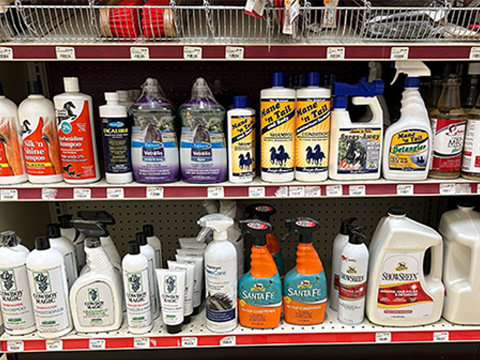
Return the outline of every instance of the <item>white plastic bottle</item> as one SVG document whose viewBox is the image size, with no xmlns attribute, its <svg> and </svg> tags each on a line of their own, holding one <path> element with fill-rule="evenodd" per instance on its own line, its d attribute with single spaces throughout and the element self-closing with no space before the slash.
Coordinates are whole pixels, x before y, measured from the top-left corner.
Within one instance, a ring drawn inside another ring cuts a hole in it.
<svg viewBox="0 0 480 360">
<path fill-rule="evenodd" d="M 367 300 L 366 309 L 369 320 L 376 324 L 387 326 L 415 326 L 433 323 L 440 319 L 443 305 L 444 293 L 444 287 L 441 280 L 442 272 L 442 238 L 435 230 L 408 218 L 404 209 L 393 208 L 388 211 L 389 216 L 382 218 L 377 226 L 370 245 L 369 281 L 367 287 Z M 429 274 L 425 276 L 424 269 L 425 252 L 431 248 L 431 261 Z"/>
<path fill-rule="evenodd" d="M 154 229 L 153 225 L 149 224 L 143 226 L 143 231 L 145 234 L 147 238 L 147 243 L 154 249 L 155 257 L 154 255 L 155 264 L 155 268 L 162 268 L 163 263 L 162 256 L 161 242 L 159 238 L 154 234 Z"/>
<path fill-rule="evenodd" d="M 60 225 L 61 235 L 66 238 L 72 242 L 75 248 L 75 255 L 77 266 L 78 272 L 85 266 L 86 262 L 86 257 L 84 248 L 85 246 L 85 235 L 73 227 L 71 222 L 74 217 L 70 214 L 65 214 L 58 217 Z"/>
<path fill-rule="evenodd" d="M 341 255 L 344 248 L 348 241 L 351 230 L 353 227 L 352 223 L 357 220 L 354 216 L 350 218 L 346 219 L 341 222 L 341 228 L 339 234 L 335 238 L 333 243 L 332 262 L 332 276 L 331 280 L 330 303 L 330 308 L 335 311 L 338 311 L 339 292 L 340 280 L 340 275 L 342 260 Z"/>
<path fill-rule="evenodd" d="M 228 239 L 227 233 L 227 229 L 233 225 L 233 221 L 230 217 L 219 214 L 210 214 L 199 219 L 198 224 L 203 227 L 214 231 L 214 239 L 207 247 L 205 251 L 206 311 L 206 325 L 209 330 L 215 332 L 224 333 L 233 330 L 237 325 L 238 314 L 237 313 L 237 290 L 238 286 L 237 267 L 237 255 L 235 247 Z M 218 309 L 219 303 L 222 308 Z"/>
<path fill-rule="evenodd" d="M 295 122 L 296 94 L 294 89 L 284 88 L 285 82 L 283 73 L 272 73 L 272 87 L 261 91 L 260 129 L 261 147 L 261 180 L 271 182 L 288 182 L 293 181 L 294 177 L 295 141 L 294 137 L 295 129 Z"/>
<path fill-rule="evenodd" d="M 12 335 L 24 335 L 33 332 L 36 328 L 34 313 L 27 275 L 26 261 L 29 251 L 25 246 L 19 244 L 20 240 L 13 231 L 5 231 L 0 234 L 0 307 L 6 334 Z"/>
<path fill-rule="evenodd" d="M 338 315 L 338 319 L 342 324 L 353 325 L 359 324 L 364 321 L 365 313 L 365 298 L 367 282 L 369 257 L 368 249 L 364 243 L 366 236 L 360 232 L 366 229 L 363 227 L 352 228 L 348 242 L 345 246 L 341 254 L 342 263 L 340 273 L 339 296 Z"/>
<path fill-rule="evenodd" d="M 17 108 L 14 102 L 4 96 L 2 83 L 0 81 L 0 185 L 11 185 L 26 182 L 27 180 L 21 137 L 19 129 L 18 113 Z"/>
<path fill-rule="evenodd" d="M 90 268 L 89 272 L 79 277 L 72 286 L 70 293 L 70 301 L 72 308 L 72 316 L 75 329 L 80 332 L 112 331 L 117 329 L 121 326 L 123 317 L 122 304 L 122 289 L 116 278 L 116 274 L 112 265 L 102 247 L 99 237 L 106 229 L 100 224 L 94 224 L 97 226 L 82 229 L 82 233 L 87 235 L 85 251 L 89 260 Z"/>
<path fill-rule="evenodd" d="M 320 73 L 316 72 L 310 72 L 307 76 L 307 87 L 296 90 L 296 106 L 295 147 L 295 179 L 299 181 L 312 182 L 327 180 L 328 175 L 330 121 L 330 106 L 331 90 L 320 87 Z"/>
<path fill-rule="evenodd" d="M 73 329 L 68 294 L 68 289 L 66 272 L 64 264 L 64 257 L 58 250 L 50 247 L 50 242 L 47 236 L 41 235 L 35 238 L 35 249 L 28 255 L 26 263 L 28 272 L 28 277 L 37 328 L 39 336 L 45 338 L 58 338 L 68 333 Z"/>
<path fill-rule="evenodd" d="M 106 180 L 106 182 L 114 184 L 123 184 L 132 182 L 133 178 L 131 158 L 131 127 L 127 113 L 127 109 L 124 105 L 120 105 L 118 101 L 118 97 L 117 93 L 105 93 L 106 105 L 100 106 L 99 111 L 101 122 Z"/>
<path fill-rule="evenodd" d="M 19 105 L 18 114 L 21 126 L 23 150 L 24 154 L 28 181 L 32 183 L 43 184 L 61 182 L 63 179 L 63 170 L 60 155 L 60 149 L 56 123 L 55 111 L 53 103 L 42 95 L 41 84 L 37 81 L 33 81 L 28 83 L 30 95 Z"/>
<path fill-rule="evenodd" d="M 140 248 L 137 241 L 128 241 L 128 254 L 125 255 L 122 261 L 124 287 L 128 326 L 129 331 L 134 334 L 143 334 L 149 332 L 153 326 L 152 313 L 148 280 L 148 261 L 146 257 L 140 253 Z"/>
<path fill-rule="evenodd" d="M 155 252 L 152 246 L 147 243 L 146 233 L 140 232 L 136 234 L 136 241 L 138 242 L 140 249 L 140 253 L 146 257 L 148 261 L 148 282 L 151 301 L 151 305 L 153 320 L 157 319 L 160 315 L 160 308 L 159 293 L 157 277 L 155 271 Z"/>
<path fill-rule="evenodd" d="M 118 96 L 118 98 L 119 104 L 125 106 L 128 112 L 133 104 L 134 104 L 129 97 L 129 91 L 127 90 L 117 90 L 116 92 Z"/>
<path fill-rule="evenodd" d="M 47 234 L 52 248 L 56 249 L 63 255 L 67 279 L 68 288 L 69 290 L 78 276 L 78 272 L 75 254 L 75 248 L 73 244 L 65 237 L 61 236 L 60 225 L 58 224 L 48 224 L 47 227 Z"/>
<path fill-rule="evenodd" d="M 419 91 L 420 76 L 430 76 L 430 71 L 424 63 L 419 61 L 412 62 L 396 62 L 397 73 L 404 73 L 408 75 L 405 81 L 405 89 L 402 96 L 402 102 L 401 115 L 399 120 L 391 125 L 386 129 L 384 138 L 383 161 L 383 177 L 388 180 L 426 180 L 430 168 L 432 145 L 432 131 L 427 109 Z"/>
<path fill-rule="evenodd" d="M 255 156 L 255 126 L 256 128 L 255 110 L 249 107 L 249 100 L 248 96 L 234 96 L 233 101 L 235 107 L 227 112 L 228 147 L 229 165 L 229 181 L 233 183 L 248 183 L 254 180 L 256 167 Z"/>
<path fill-rule="evenodd" d="M 100 170 L 99 166 L 95 134 L 95 126 L 92 97 L 86 94 L 80 93 L 78 77 L 66 77 L 63 79 L 65 92 L 61 94 L 54 96 L 53 100 L 55 106 L 61 159 L 65 183 L 79 184 L 97 182 L 100 178 Z"/>
</svg>

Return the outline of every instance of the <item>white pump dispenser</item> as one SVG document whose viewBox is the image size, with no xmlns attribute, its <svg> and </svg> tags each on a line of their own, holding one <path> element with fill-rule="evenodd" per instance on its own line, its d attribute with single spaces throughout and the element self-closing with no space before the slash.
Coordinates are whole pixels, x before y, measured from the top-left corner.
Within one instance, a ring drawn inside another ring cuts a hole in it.
<svg viewBox="0 0 480 360">
<path fill-rule="evenodd" d="M 231 227 L 234 223 L 233 219 L 227 216 L 219 214 L 210 214 L 199 219 L 198 224 L 205 228 L 204 233 L 213 230 L 213 240 L 207 247 L 205 251 L 205 270 L 206 292 L 206 326 L 210 331 L 223 333 L 233 330 L 237 325 L 237 289 L 238 285 L 237 268 L 237 252 L 235 247 L 228 238 L 227 229 Z M 218 310 L 218 304 L 221 304 L 222 309 Z"/>
</svg>

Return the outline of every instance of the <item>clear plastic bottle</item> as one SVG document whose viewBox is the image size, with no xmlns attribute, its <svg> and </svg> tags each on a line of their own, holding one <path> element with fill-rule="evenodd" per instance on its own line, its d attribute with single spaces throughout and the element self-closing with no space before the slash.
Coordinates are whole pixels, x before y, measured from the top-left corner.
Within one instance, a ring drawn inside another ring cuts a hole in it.
<svg viewBox="0 0 480 360">
<path fill-rule="evenodd" d="M 480 96 L 479 96 L 475 107 L 467 114 L 467 123 L 461 169 L 461 177 L 472 180 L 480 180 Z"/>
</svg>

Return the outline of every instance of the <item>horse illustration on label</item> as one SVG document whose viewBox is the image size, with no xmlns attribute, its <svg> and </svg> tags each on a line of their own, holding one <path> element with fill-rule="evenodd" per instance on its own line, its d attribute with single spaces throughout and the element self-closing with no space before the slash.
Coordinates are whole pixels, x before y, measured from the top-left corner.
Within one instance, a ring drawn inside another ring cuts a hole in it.
<svg viewBox="0 0 480 360">
<path fill-rule="evenodd" d="M 314 148 L 313 150 L 311 146 L 306 147 L 306 160 L 307 164 L 310 164 L 321 165 L 323 160 L 327 158 L 326 157 L 325 153 L 321 150 L 321 148 L 319 144 L 317 144 Z"/>
<path fill-rule="evenodd" d="M 248 170 L 251 168 L 254 159 L 251 157 L 250 152 L 248 152 L 244 155 L 245 154 L 241 154 L 238 156 L 239 160 L 239 168 L 242 170 Z"/>
<path fill-rule="evenodd" d="M 275 147 L 270 147 L 270 154 L 271 152 L 270 161 L 272 165 L 274 165 L 285 166 L 287 162 L 290 158 L 290 155 L 285 151 L 285 147 L 282 145 L 280 145 L 276 151 Z"/>
<path fill-rule="evenodd" d="M 203 124 L 199 124 L 195 129 L 193 140 L 192 153 L 192 160 L 198 162 L 207 162 L 212 161 L 212 151 L 211 140 L 210 135 Z"/>
</svg>

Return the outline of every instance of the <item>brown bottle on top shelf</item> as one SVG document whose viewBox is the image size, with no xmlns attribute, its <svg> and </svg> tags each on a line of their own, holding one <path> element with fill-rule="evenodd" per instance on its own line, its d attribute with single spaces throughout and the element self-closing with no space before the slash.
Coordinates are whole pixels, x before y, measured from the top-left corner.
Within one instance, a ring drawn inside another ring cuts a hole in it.
<svg viewBox="0 0 480 360">
<path fill-rule="evenodd" d="M 429 177 L 440 179 L 454 179 L 459 177 L 466 125 L 466 112 L 461 108 L 460 95 L 460 79 L 455 75 L 448 75 L 442 82 L 442 90 L 436 111 L 432 111 L 431 116 L 431 123 L 434 136 L 433 141 L 433 159 Z"/>
<path fill-rule="evenodd" d="M 431 78 L 426 101 L 427 109 L 430 115 L 431 115 L 433 110 L 437 109 L 438 102 L 441 94 L 442 88 L 442 84 L 441 86 L 442 81 L 440 76 L 436 75 Z"/>
<path fill-rule="evenodd" d="M 461 175 L 464 178 L 472 180 L 480 180 L 480 96 L 478 96 L 475 107 L 467 114 L 467 122 L 465 138 L 465 142 L 462 160 Z"/>
</svg>

